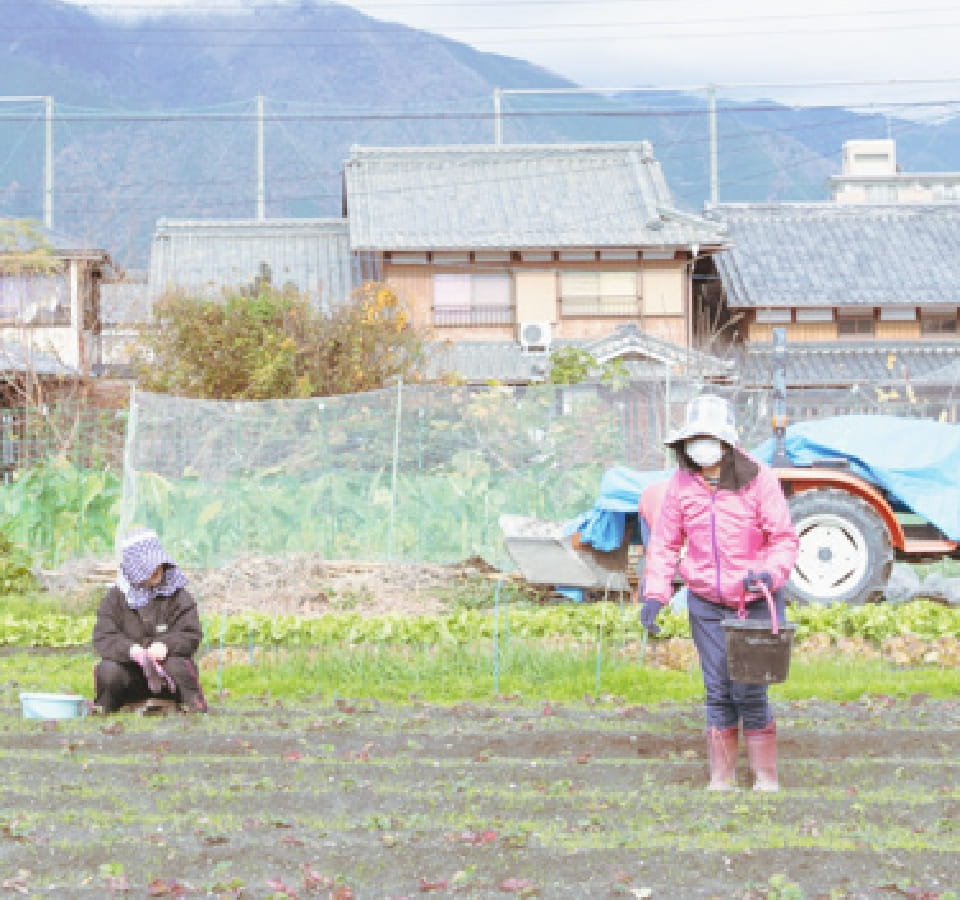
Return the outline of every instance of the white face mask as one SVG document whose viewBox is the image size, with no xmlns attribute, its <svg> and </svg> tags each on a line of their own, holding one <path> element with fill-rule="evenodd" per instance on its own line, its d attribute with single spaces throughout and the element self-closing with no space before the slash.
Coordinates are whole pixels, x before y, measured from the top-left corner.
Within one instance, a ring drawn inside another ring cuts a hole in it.
<svg viewBox="0 0 960 900">
<path fill-rule="evenodd" d="M 703 468 L 710 467 L 720 462 L 723 455 L 723 445 L 720 440 L 710 437 L 699 437 L 685 441 L 684 448 L 687 455 L 697 466 Z"/>
</svg>

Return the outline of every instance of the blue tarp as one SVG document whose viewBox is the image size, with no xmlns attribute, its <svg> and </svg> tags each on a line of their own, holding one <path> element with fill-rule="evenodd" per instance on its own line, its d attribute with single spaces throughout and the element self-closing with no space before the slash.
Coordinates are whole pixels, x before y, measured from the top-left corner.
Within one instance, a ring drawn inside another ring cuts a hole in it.
<svg viewBox="0 0 960 900">
<path fill-rule="evenodd" d="M 928 520 L 952 540 L 960 540 L 960 427 L 928 420 L 878 415 L 855 415 L 834 417 L 789 425 L 786 434 L 786 455 L 793 465 L 810 465 L 819 460 L 843 458 L 849 462 L 849 470 L 881 488 L 893 503 Z M 601 479 L 600 494 L 593 508 L 570 523 L 567 532 L 580 531 L 582 541 L 600 550 L 613 550 L 620 546 L 623 540 L 627 513 L 636 513 L 641 492 L 648 486 L 669 476 L 669 470 L 639 471 L 624 467 L 614 467 L 606 471 Z M 750 452 L 759 459 L 769 463 L 774 453 L 774 443 L 771 438 Z"/>
<path fill-rule="evenodd" d="M 950 540 L 960 540 L 960 430 L 954 425 L 928 420 L 879 415 L 840 416 L 795 424 L 787 428 L 785 449 L 788 458 L 794 465 L 809 465 L 823 458 L 842 458 L 849 461 L 850 471 L 878 486 L 907 511 L 920 515 L 940 529 Z M 775 447 L 772 438 L 752 452 L 757 458 L 770 463 Z"/>
<path fill-rule="evenodd" d="M 640 471 L 621 466 L 608 469 L 601 478 L 600 494 L 592 509 L 571 522 L 566 529 L 567 533 L 580 532 L 580 540 L 598 550 L 607 551 L 619 548 L 622 544 L 626 525 L 626 515 L 637 513 L 639 498 L 642 492 L 649 485 L 667 478 L 671 474 L 670 470 Z"/>
</svg>

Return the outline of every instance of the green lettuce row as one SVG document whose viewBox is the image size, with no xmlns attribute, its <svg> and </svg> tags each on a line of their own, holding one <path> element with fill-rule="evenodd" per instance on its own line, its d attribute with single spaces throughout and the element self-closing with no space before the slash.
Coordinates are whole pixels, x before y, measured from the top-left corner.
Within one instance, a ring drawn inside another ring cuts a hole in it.
<svg viewBox="0 0 960 900">
<path fill-rule="evenodd" d="M 367 617 L 354 613 L 339 613 L 313 618 L 252 613 L 204 617 L 206 647 L 249 645 L 307 647 L 328 644 L 445 645 L 492 639 L 496 632 L 502 640 L 510 638 L 567 640 L 581 643 L 638 640 L 643 635 L 634 606 L 600 603 L 536 608 L 505 608 L 495 611 L 468 610 L 440 616 L 413 616 L 387 615 Z M 813 606 L 791 609 L 790 618 L 797 626 L 796 640 L 799 644 L 812 633 L 825 633 L 833 639 L 858 636 L 874 643 L 904 633 L 931 640 L 941 637 L 960 638 L 960 609 L 920 600 L 905 605 Z M 90 647 L 94 617 L 44 613 L 28 619 L 7 614 L 0 617 L 0 645 L 57 648 Z M 662 638 L 690 637 L 686 614 L 667 611 L 661 616 Z"/>
</svg>

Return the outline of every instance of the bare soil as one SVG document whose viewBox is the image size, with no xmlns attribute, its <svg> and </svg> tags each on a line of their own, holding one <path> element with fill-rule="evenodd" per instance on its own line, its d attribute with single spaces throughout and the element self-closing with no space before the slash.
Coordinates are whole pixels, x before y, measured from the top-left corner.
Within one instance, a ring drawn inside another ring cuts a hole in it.
<svg viewBox="0 0 960 900">
<path fill-rule="evenodd" d="M 434 614 L 442 611 L 466 584 L 472 583 L 492 592 L 500 573 L 481 560 L 475 559 L 452 565 L 421 563 L 387 563 L 329 560 L 308 553 L 282 557 L 247 557 L 221 569 L 185 569 L 190 589 L 206 613 L 260 611 L 283 615 L 315 616 L 330 612 L 349 610 L 365 615 L 389 613 L 406 614 Z M 66 595 L 84 595 L 103 592 L 116 576 L 116 565 L 108 559 L 84 559 L 67 562 L 57 569 L 39 573 L 41 582 L 48 591 Z"/>
<path fill-rule="evenodd" d="M 419 896 L 585 898 L 606 897 L 867 900 L 902 897 L 931 900 L 960 889 L 960 703 L 919 697 L 901 703 L 877 696 L 853 703 L 794 702 L 779 709 L 782 792 L 754 794 L 741 758 L 741 791 L 707 793 L 700 706 L 620 707 L 614 701 L 571 707 L 511 702 L 436 707 L 341 700 L 293 708 L 267 700 L 255 705 L 213 704 L 211 715 L 147 718 L 128 715 L 49 722 L 21 719 L 16 709 L 0 709 L 0 755 L 4 774 L 0 820 L 0 893 L 47 897 L 157 896 L 395 898 Z"/>
</svg>

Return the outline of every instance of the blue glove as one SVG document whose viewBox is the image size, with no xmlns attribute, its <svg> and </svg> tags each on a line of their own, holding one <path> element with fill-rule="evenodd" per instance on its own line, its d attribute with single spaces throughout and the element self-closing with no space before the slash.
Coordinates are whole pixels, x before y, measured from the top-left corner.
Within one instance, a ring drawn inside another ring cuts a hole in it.
<svg viewBox="0 0 960 900">
<path fill-rule="evenodd" d="M 772 592 L 773 588 L 772 576 L 766 571 L 755 572 L 749 569 L 748 575 L 743 580 L 744 590 L 749 593 L 762 593 L 761 585 L 764 585 L 768 591 Z"/>
<path fill-rule="evenodd" d="M 656 635 L 660 633 L 661 629 L 656 623 L 656 619 L 662 610 L 664 605 L 657 600 L 649 598 L 643 601 L 643 605 L 640 612 L 640 621 L 642 626 L 652 635 Z"/>
</svg>

